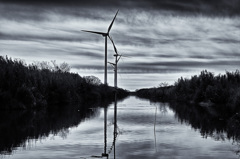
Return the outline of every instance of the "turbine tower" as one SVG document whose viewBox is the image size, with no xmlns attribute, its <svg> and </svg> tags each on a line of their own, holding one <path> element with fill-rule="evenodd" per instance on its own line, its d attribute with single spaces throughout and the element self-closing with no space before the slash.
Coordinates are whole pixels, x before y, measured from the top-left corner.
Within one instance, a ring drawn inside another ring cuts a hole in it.
<svg viewBox="0 0 240 159">
<path fill-rule="evenodd" d="M 104 79 L 104 84 L 107 84 L 107 37 L 109 37 L 109 34 L 111 30 L 113 24 L 117 15 L 119 10 L 118 10 L 115 15 L 111 23 L 108 28 L 108 30 L 105 34 L 105 32 L 98 32 L 94 31 L 82 30 L 82 31 L 91 33 L 96 34 L 103 35 L 101 36 L 105 37 L 105 64 Z"/>
<path fill-rule="evenodd" d="M 114 69 L 114 87 L 117 88 L 117 72 L 118 66 L 117 65 L 119 61 L 122 56 L 123 55 L 118 54 L 117 48 L 116 47 L 114 43 L 112 38 L 109 36 L 109 38 L 111 41 L 113 45 L 115 53 L 113 56 L 115 57 L 115 63 L 107 62 L 112 65 Z"/>
</svg>

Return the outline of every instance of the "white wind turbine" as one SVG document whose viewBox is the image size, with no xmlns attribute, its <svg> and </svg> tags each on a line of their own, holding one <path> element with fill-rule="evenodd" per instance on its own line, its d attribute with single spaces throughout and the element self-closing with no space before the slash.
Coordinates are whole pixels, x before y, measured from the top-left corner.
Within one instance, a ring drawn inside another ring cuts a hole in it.
<svg viewBox="0 0 240 159">
<path fill-rule="evenodd" d="M 115 53 L 113 56 L 115 57 L 115 63 L 107 62 L 112 65 L 114 69 L 114 87 L 117 88 L 117 74 L 118 66 L 117 65 L 119 61 L 122 56 L 123 55 L 118 54 L 117 48 L 116 47 L 114 43 L 112 38 L 109 36 L 109 38 L 111 41 L 113 45 Z"/>
<path fill-rule="evenodd" d="M 101 36 L 105 37 L 105 65 L 104 80 L 104 84 L 107 84 L 107 37 L 109 37 L 109 34 L 113 24 L 117 15 L 119 10 L 118 10 L 115 15 L 111 23 L 108 28 L 108 30 L 105 34 L 105 32 L 98 32 L 94 31 L 82 30 L 82 31 L 91 33 L 103 35 Z"/>
</svg>

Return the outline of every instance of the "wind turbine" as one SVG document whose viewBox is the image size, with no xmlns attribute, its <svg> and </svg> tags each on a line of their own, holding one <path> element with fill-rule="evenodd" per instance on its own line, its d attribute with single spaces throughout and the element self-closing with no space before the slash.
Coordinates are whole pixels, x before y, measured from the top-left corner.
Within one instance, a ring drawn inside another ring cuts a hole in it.
<svg viewBox="0 0 240 159">
<path fill-rule="evenodd" d="M 109 38 L 111 41 L 113 45 L 115 53 L 113 56 L 115 57 L 115 63 L 107 62 L 112 65 L 114 69 L 114 87 L 117 88 L 117 72 L 118 66 L 117 65 L 119 61 L 122 56 L 123 55 L 118 54 L 118 52 L 113 40 L 109 35 Z"/>
<path fill-rule="evenodd" d="M 111 30 L 113 24 L 117 15 L 119 10 L 118 10 L 115 15 L 111 23 L 108 28 L 108 30 L 105 34 L 105 32 L 98 32 L 94 31 L 82 30 L 82 31 L 91 33 L 96 34 L 103 35 L 101 36 L 105 37 L 105 65 L 104 80 L 104 84 L 107 84 L 107 37 L 109 37 L 109 34 Z"/>
</svg>

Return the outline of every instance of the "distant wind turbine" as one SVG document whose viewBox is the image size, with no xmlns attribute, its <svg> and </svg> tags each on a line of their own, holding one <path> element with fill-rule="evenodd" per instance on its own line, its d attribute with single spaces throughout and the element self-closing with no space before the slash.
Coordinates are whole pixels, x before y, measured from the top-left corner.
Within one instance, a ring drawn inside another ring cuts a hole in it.
<svg viewBox="0 0 240 159">
<path fill-rule="evenodd" d="M 119 10 L 118 10 L 115 15 L 111 23 L 108 28 L 108 30 L 105 34 L 105 32 L 98 32 L 94 31 L 82 30 L 82 31 L 91 33 L 103 35 L 101 36 L 105 37 L 105 65 L 104 80 L 104 84 L 107 84 L 107 37 L 109 37 L 109 34 L 113 24 L 117 15 Z"/>
<path fill-rule="evenodd" d="M 113 45 L 115 53 L 114 55 L 115 57 L 115 63 L 107 62 L 112 65 L 114 69 L 114 87 L 117 88 L 117 72 L 118 66 L 117 65 L 119 61 L 122 56 L 123 55 L 118 54 L 118 52 L 113 40 L 109 35 L 109 38 L 111 41 Z"/>
</svg>

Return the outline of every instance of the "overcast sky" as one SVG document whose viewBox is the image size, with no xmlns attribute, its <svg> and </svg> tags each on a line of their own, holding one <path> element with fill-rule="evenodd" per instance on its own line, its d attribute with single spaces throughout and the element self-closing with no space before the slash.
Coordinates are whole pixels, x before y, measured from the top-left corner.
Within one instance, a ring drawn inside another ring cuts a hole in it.
<svg viewBox="0 0 240 159">
<path fill-rule="evenodd" d="M 119 13 L 110 33 L 114 40 L 119 52 L 124 55 L 131 56 L 131 58 L 125 58 L 119 62 L 120 75 L 119 80 L 119 86 L 132 90 L 144 87 L 156 86 L 161 82 L 167 82 L 172 85 L 180 76 L 187 77 L 200 73 L 200 71 L 206 69 L 216 74 L 225 72 L 225 70 L 232 71 L 240 68 L 240 0 L 214 0 L 210 1 L 204 0 L 133 0 L 123 1 L 117 0 L 113 1 L 109 0 L 104 0 L 100 1 L 94 0 L 67 0 L 57 1 L 37 0 L 33 1 L 29 0 L 0 0 L 0 55 L 23 59 L 28 63 L 35 61 L 48 61 L 55 60 L 59 63 L 64 61 L 70 64 L 73 72 L 77 72 L 81 75 L 94 75 L 98 77 L 103 81 L 104 53 L 104 38 L 98 35 L 90 34 L 80 31 L 83 30 L 90 30 L 106 32 L 117 10 L 119 9 Z M 108 53 L 109 61 L 113 63 L 113 49 L 109 40 L 108 45 Z M 113 71 L 109 65 L 109 84 L 113 86 Z"/>
</svg>

